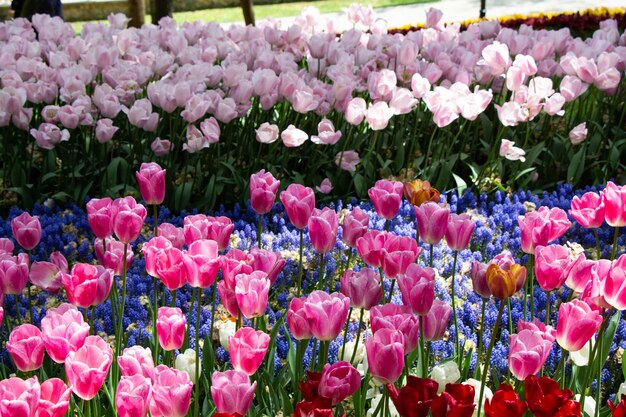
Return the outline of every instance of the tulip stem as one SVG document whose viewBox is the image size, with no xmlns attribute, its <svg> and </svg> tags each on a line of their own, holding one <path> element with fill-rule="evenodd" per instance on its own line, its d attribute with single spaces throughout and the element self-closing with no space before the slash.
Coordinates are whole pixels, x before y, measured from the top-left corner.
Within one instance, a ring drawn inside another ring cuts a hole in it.
<svg viewBox="0 0 626 417">
<path fill-rule="evenodd" d="M 455 353 L 457 361 L 459 368 L 461 368 L 462 358 L 461 359 L 462 354 L 460 346 L 458 326 L 458 322 L 456 308 L 456 289 L 455 280 L 457 261 L 458 255 L 458 251 L 454 251 L 453 263 L 452 276 L 451 289 L 453 317 L 454 326 L 455 330 Z M 431 246 L 431 252 L 432 250 L 432 244 Z"/>
<path fill-rule="evenodd" d="M 321 290 L 325 290 L 324 289 L 325 261 L 324 252 L 323 252 L 321 253 L 320 254 L 320 260 L 319 273 L 318 284 L 317 288 Z"/>
<path fill-rule="evenodd" d="M 422 372 L 421 377 L 426 379 L 428 371 L 428 364 L 426 360 L 425 347 L 424 323 L 424 316 L 420 315 L 419 318 L 419 334 L 420 356 L 422 364 Z"/>
<path fill-rule="evenodd" d="M 480 367 L 482 356 L 482 338 L 485 326 L 486 299 L 483 297 L 481 297 L 482 301 L 481 310 L 480 332 L 478 334 L 477 361 L 477 365 L 475 369 L 474 375 L 475 379 L 480 371 Z"/>
<path fill-rule="evenodd" d="M 309 370 L 316 370 L 317 354 L 318 341 L 319 340 L 315 339 L 313 344 L 312 349 L 311 361 L 309 366 Z"/>
<path fill-rule="evenodd" d="M 176 307 L 177 297 L 177 290 L 173 290 L 172 292 L 171 290 L 171 296 L 170 307 Z"/>
<path fill-rule="evenodd" d="M 200 344 L 199 334 L 200 332 L 201 308 L 201 291 L 200 287 L 195 289 L 196 295 L 196 299 L 197 305 L 195 327 L 195 352 L 196 356 L 195 369 L 195 381 L 191 381 L 195 384 L 195 392 L 194 415 L 197 417 L 199 416 L 200 392 L 199 388 L 200 388 L 199 380 Z"/>
<path fill-rule="evenodd" d="M 351 315 L 352 315 L 353 309 L 352 305 L 349 309 L 349 313 L 344 327 L 344 331 L 343 344 L 340 359 L 342 361 L 345 356 L 345 351 L 349 324 Z"/>
<path fill-rule="evenodd" d="M 156 324 L 158 305 L 158 286 L 156 277 L 153 277 L 153 304 L 152 308 L 153 320 L 152 332 L 153 334 L 154 362 L 157 363 L 158 359 L 158 351 L 159 345 L 157 341 L 157 335 Z"/>
<path fill-rule="evenodd" d="M 217 278 L 216 278 L 213 283 L 211 298 L 212 309 L 211 310 L 211 317 L 209 333 L 211 343 L 213 340 L 213 331 L 215 318 L 216 308 L 216 302 L 217 282 L 218 284 Z"/>
<path fill-rule="evenodd" d="M 328 359 L 328 356 L 330 341 L 320 341 L 320 351 L 318 357 L 318 371 L 321 372 Z"/>
<path fill-rule="evenodd" d="M 154 227 L 154 235 L 155 237 L 158 236 L 158 205 L 154 204 L 156 205 L 153 205 L 153 209 Z"/>
<path fill-rule="evenodd" d="M 529 278 L 530 292 L 530 321 L 534 320 L 535 315 L 534 294 L 534 254 L 530 254 L 528 261 L 529 266 L 528 268 L 528 272 L 530 279 Z"/>
<path fill-rule="evenodd" d="M 481 415 L 481 409 L 480 405 L 482 404 L 487 375 L 490 368 L 490 360 L 492 352 L 500 326 L 500 324 L 503 314 L 505 304 L 504 300 L 500 300 L 500 305 L 497 318 L 495 324 L 495 326 L 490 339 L 490 343 L 485 357 L 485 362 L 483 372 L 481 379 L 481 385 L 479 397 L 478 402 L 478 417 L 482 416 Z"/>
<path fill-rule="evenodd" d="M 95 306 L 91 306 L 90 311 L 91 315 L 90 320 L 90 327 L 92 330 L 94 335 L 96 335 L 95 328 L 94 329 L 95 323 Z"/>
<path fill-rule="evenodd" d="M 262 235 L 263 231 L 262 216 L 261 214 L 257 214 L 258 219 L 257 236 L 257 240 L 259 249 L 262 249 Z"/>
<path fill-rule="evenodd" d="M 601 403 L 601 392 L 602 388 L 601 384 L 601 380 L 603 365 L 600 361 L 598 361 L 597 376 L 596 400 L 596 405 L 594 415 L 594 417 L 599 416 L 599 414 Z M 602 353 L 603 345 L 602 347 L 603 341 L 599 334 L 596 344 L 598 347 L 598 354 L 601 355 Z M 598 358 L 601 360 L 601 357 Z"/>
<path fill-rule="evenodd" d="M 599 237 L 598 230 L 597 228 L 593 228 L 594 232 L 596 244 L 596 247 L 597 259 L 600 260 L 602 256 Z"/>
<path fill-rule="evenodd" d="M 32 324 L 34 324 L 33 317 L 32 308 L 31 290 L 31 286 L 29 282 L 26 286 L 27 290 L 28 312 L 31 325 Z M 28 250 L 28 259 L 27 264 L 28 272 L 30 273 L 31 264 L 32 258 L 31 250 Z"/>
<path fill-rule="evenodd" d="M 361 308 L 360 312 L 359 321 L 355 343 L 355 344 L 351 357 L 350 361 L 351 365 L 354 362 L 358 348 L 358 344 L 360 339 L 361 331 L 361 327 L 363 323 L 364 315 L 364 308 Z"/>
<path fill-rule="evenodd" d="M 396 281 L 395 279 L 391 279 L 390 289 L 389 292 L 389 296 L 387 302 L 390 303 L 391 303 L 392 298 Z"/>
<path fill-rule="evenodd" d="M 299 256 L 299 272 L 297 282 L 297 297 L 301 297 L 301 290 L 303 271 L 303 229 L 300 229 L 300 235 Z"/>
<path fill-rule="evenodd" d="M 127 265 L 127 257 L 128 245 L 126 242 L 124 245 L 123 257 L 122 261 L 123 265 L 122 272 L 122 294 L 121 307 L 119 312 L 117 333 L 115 341 L 116 353 L 116 357 L 120 357 L 120 350 L 122 342 L 123 334 L 122 325 L 123 327 L 123 319 L 125 307 L 126 295 L 126 287 Z M 117 372 L 114 379 L 116 385 L 117 383 Z M 115 281 L 113 285 L 116 285 Z"/>
<path fill-rule="evenodd" d="M 384 296 L 385 292 L 384 279 L 382 267 L 379 267 L 379 271 L 381 290 L 381 298 L 384 303 Z"/>
<path fill-rule="evenodd" d="M 551 291 L 546 291 L 546 311 L 545 324 L 548 325 L 549 325 L 550 321 L 551 307 Z"/>
<path fill-rule="evenodd" d="M 429 257 L 429 265 L 432 269 L 433 267 L 433 261 L 434 245 L 432 244 L 430 244 Z"/>
<path fill-rule="evenodd" d="M 617 244 L 619 232 L 619 227 L 615 227 L 614 233 L 613 244 L 612 249 L 611 256 L 610 260 L 612 261 L 615 259 L 617 250 Z"/>
</svg>

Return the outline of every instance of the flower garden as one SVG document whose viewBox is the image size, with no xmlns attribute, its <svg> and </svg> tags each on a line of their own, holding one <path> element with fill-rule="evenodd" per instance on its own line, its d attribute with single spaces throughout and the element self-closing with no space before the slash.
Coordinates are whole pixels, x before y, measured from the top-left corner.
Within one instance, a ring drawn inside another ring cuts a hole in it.
<svg viewBox="0 0 626 417">
<path fill-rule="evenodd" d="M 248 28 L 199 22 L 178 27 L 172 20 L 127 30 L 125 16 L 111 16 L 108 24 L 87 24 L 79 36 L 60 20 L 39 15 L 0 23 L 0 136 L 2 183 L 0 230 L 0 416 L 161 417 L 205 416 L 510 417 L 625 416 L 626 366 L 621 358 L 626 344 L 626 182 L 626 36 L 621 12 L 568 29 L 565 17 L 531 26 L 493 21 L 443 25 L 439 11 L 429 10 L 424 28 L 399 33 L 387 29 L 370 8 L 354 4 L 345 13 L 352 28 L 339 34 L 310 8 L 288 29 L 272 21 Z"/>
</svg>

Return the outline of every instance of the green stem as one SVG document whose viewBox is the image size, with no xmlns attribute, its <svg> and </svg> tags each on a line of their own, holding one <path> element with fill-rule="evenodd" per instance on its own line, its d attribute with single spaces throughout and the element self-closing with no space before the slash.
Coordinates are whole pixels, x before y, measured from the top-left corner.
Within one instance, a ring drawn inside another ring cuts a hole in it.
<svg viewBox="0 0 626 417">
<path fill-rule="evenodd" d="M 420 356 L 422 364 L 422 372 L 421 377 L 426 379 L 428 371 L 428 364 L 426 360 L 425 351 L 424 327 L 424 317 L 419 315 L 419 340 Z"/>
<path fill-rule="evenodd" d="M 319 272 L 318 285 L 318 289 L 323 290 L 324 290 L 324 286 L 325 266 L 325 256 L 324 252 L 320 253 L 320 265 Z"/>
<path fill-rule="evenodd" d="M 617 250 L 617 244 L 619 232 L 619 227 L 615 227 L 614 234 L 612 249 L 611 256 L 610 260 L 612 261 L 615 259 Z"/>
<path fill-rule="evenodd" d="M 457 359 L 457 363 L 460 369 L 462 361 L 462 354 L 460 346 L 458 326 L 458 322 L 456 308 L 456 298 L 455 281 L 456 269 L 457 263 L 458 251 L 455 251 L 453 259 L 453 269 L 451 287 L 451 291 L 453 315 L 453 320 L 455 331 L 455 354 Z"/>
<path fill-rule="evenodd" d="M 153 209 L 154 227 L 154 235 L 155 237 L 158 236 L 158 205 L 154 204 L 156 205 L 153 205 Z"/>
<path fill-rule="evenodd" d="M 481 297 L 482 301 L 481 306 L 481 319 L 480 323 L 481 329 L 478 335 L 477 359 L 477 365 L 474 372 L 474 378 L 477 378 L 480 368 L 481 361 L 482 357 L 482 338 L 485 326 L 484 323 L 485 323 L 486 301 L 485 297 Z"/>
<path fill-rule="evenodd" d="M 590 386 L 591 380 L 590 380 L 592 372 L 592 365 L 595 360 L 596 354 L 598 350 L 600 344 L 599 342 L 602 338 L 603 334 L 605 330 L 608 325 L 609 320 L 613 313 L 614 309 L 612 307 L 604 318 L 602 323 L 598 331 L 597 341 L 590 353 L 588 364 L 589 369 L 585 377 L 585 382 L 583 386 L 585 389 Z M 581 395 L 581 410 L 585 410 L 584 409 L 585 400 L 586 396 L 584 391 Z M 598 363 L 600 370 L 602 369 L 602 364 Z"/>
<path fill-rule="evenodd" d="M 320 371 L 321 372 L 324 366 L 327 362 L 328 360 L 328 356 L 330 341 L 320 341 L 320 352 L 318 356 L 318 371 Z"/>
<path fill-rule="evenodd" d="M 260 250 L 262 247 L 262 236 L 263 230 L 262 219 L 262 215 L 260 214 L 258 214 L 258 221 L 257 236 L 258 246 Z"/>
<path fill-rule="evenodd" d="M 342 349 L 340 359 L 342 361 L 345 356 L 345 351 L 347 336 L 350 319 L 351 316 L 353 311 L 353 307 L 351 306 L 349 310 L 348 318 L 346 321 L 344 328 L 344 335 Z"/>
<path fill-rule="evenodd" d="M 385 286 L 384 288 L 384 277 L 382 267 L 379 267 L 379 271 L 381 290 L 381 299 L 384 303 Z"/>
<path fill-rule="evenodd" d="M 500 305 L 493 333 L 492 333 L 490 342 L 485 358 L 485 365 L 483 370 L 483 374 L 481 380 L 481 385 L 479 397 L 478 402 L 478 417 L 480 417 L 482 409 L 481 405 L 483 400 L 484 392 L 484 387 L 485 389 L 487 375 L 490 368 L 490 360 L 492 352 L 500 326 L 505 304 L 504 300 L 500 300 Z"/>
<path fill-rule="evenodd" d="M 177 295 L 177 290 L 173 290 L 172 292 L 171 290 L 171 296 L 170 307 L 176 307 Z"/>
<path fill-rule="evenodd" d="M 217 279 L 215 279 L 212 290 L 211 301 L 212 308 L 211 313 L 211 319 L 209 332 L 210 338 L 211 343 L 213 339 L 213 331 L 215 319 L 216 307 L 216 303 L 217 283 Z"/>
<path fill-rule="evenodd" d="M 430 244 L 429 257 L 429 265 L 432 269 L 433 267 L 433 261 L 434 245 L 432 244 Z"/>
<path fill-rule="evenodd" d="M 391 279 L 390 289 L 389 291 L 389 295 L 387 301 L 387 303 L 391 303 L 392 298 L 396 281 L 396 279 Z"/>
<path fill-rule="evenodd" d="M 548 325 L 549 325 L 550 320 L 551 306 L 551 296 L 550 298 L 551 293 L 552 292 L 548 291 L 546 293 L 546 311 L 545 324 Z"/>
<path fill-rule="evenodd" d="M 358 348 L 358 344 L 360 339 L 361 332 L 361 328 L 363 324 L 364 313 L 364 309 L 362 308 L 361 308 L 358 327 L 357 329 L 357 333 L 356 337 L 355 344 L 352 355 L 351 356 L 350 363 L 354 363 L 354 362 Z"/>
<path fill-rule="evenodd" d="M 598 230 L 597 228 L 593 228 L 594 232 L 596 244 L 596 247 L 597 259 L 600 260 L 602 256 L 601 253 L 600 241 L 599 237 Z"/>
<path fill-rule="evenodd" d="M 529 278 L 530 292 L 530 321 L 534 320 L 535 315 L 534 290 L 534 253 L 529 255 L 528 263 L 529 265 L 527 273 L 529 274 L 530 280 Z"/>
<path fill-rule="evenodd" d="M 119 357 L 124 332 L 122 328 L 123 324 L 123 320 L 125 307 L 126 295 L 126 289 L 127 267 L 127 257 L 128 245 L 126 242 L 124 245 L 123 257 L 122 262 L 123 262 L 122 279 L 122 293 L 121 306 L 119 312 L 117 333 L 115 341 L 116 353 L 116 357 Z M 117 383 L 117 373 L 115 373 L 115 383 Z M 114 282 L 114 287 L 116 284 Z"/>
<path fill-rule="evenodd" d="M 153 356 L 154 362 L 157 363 L 158 359 L 158 355 L 159 345 L 157 335 L 156 324 L 158 308 L 158 285 L 156 277 L 153 277 L 153 304 L 152 308 L 153 312 L 152 311 L 153 317 L 152 329 L 153 337 L 153 350 L 154 348 Z"/>
<path fill-rule="evenodd" d="M 195 390 L 194 415 L 197 417 L 199 416 L 199 408 L 200 400 L 199 396 L 200 392 L 199 388 L 200 388 L 199 368 L 200 358 L 200 342 L 199 335 L 200 331 L 201 311 L 201 289 L 196 287 L 196 302 L 197 304 L 195 328 L 195 352 L 196 356 L 195 369 L 195 381 L 191 381 L 195 384 Z"/>
<path fill-rule="evenodd" d="M 303 231 L 301 228 L 300 233 L 299 258 L 299 273 L 297 283 L 297 297 L 301 297 L 301 290 L 303 271 Z"/>
</svg>

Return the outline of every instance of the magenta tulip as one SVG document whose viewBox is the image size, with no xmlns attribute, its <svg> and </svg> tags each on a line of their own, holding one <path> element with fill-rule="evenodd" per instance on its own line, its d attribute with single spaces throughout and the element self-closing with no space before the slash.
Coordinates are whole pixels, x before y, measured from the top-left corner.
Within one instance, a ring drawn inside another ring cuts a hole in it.
<svg viewBox="0 0 626 417">
<path fill-rule="evenodd" d="M 7 238 L 0 238 L 0 256 L 5 255 L 9 255 L 10 257 L 13 253 L 14 249 L 14 245 L 11 239 Z"/>
<path fill-rule="evenodd" d="M 306 299 L 304 307 L 306 315 L 309 321 L 311 333 L 320 341 L 330 341 L 337 337 L 341 331 L 348 317 L 349 303 L 349 299 L 342 294 L 336 292 L 329 294 L 323 291 L 313 291 Z"/>
<path fill-rule="evenodd" d="M 257 382 L 250 384 L 249 376 L 245 372 L 234 370 L 222 372 L 214 372 L 212 378 L 211 395 L 217 408 L 218 412 L 223 413 L 245 415 L 251 406 Z"/>
<path fill-rule="evenodd" d="M 14 295 L 21 294 L 28 282 L 28 262 L 26 256 L 10 256 L 6 255 L 0 258 L 0 293 L 10 295 L 8 294 Z"/>
<path fill-rule="evenodd" d="M 58 307 L 48 310 L 41 321 L 41 331 L 43 343 L 46 351 L 53 361 L 57 363 L 64 363 L 67 356 L 71 351 L 75 351 L 82 347 L 90 330 L 90 326 L 85 322 L 81 313 L 76 307 L 65 302 Z"/>
<path fill-rule="evenodd" d="M 399 274 L 404 274 L 409 266 L 415 262 L 421 250 L 414 239 L 407 236 L 399 236 L 392 233 L 388 233 L 384 246 L 382 261 L 382 267 L 385 274 L 390 278 L 394 278 Z"/>
<path fill-rule="evenodd" d="M 215 280 L 219 271 L 220 264 L 217 241 L 203 239 L 194 241 L 189 247 L 189 250 L 183 253 L 183 261 L 186 271 L 187 281 L 192 287 L 201 288 L 207 288 L 211 286 Z"/>
<path fill-rule="evenodd" d="M 85 400 L 90 400 L 95 397 L 102 386 L 107 375 L 112 361 L 113 352 L 110 346 L 99 336 L 88 336 L 85 341 L 84 345 L 76 351 L 70 352 L 65 361 L 65 370 L 68 383 L 72 388 L 72 391 L 79 397 Z"/>
<path fill-rule="evenodd" d="M 301 298 L 293 298 L 290 303 L 287 312 L 287 324 L 291 334 L 296 340 L 306 340 L 311 338 L 312 334 L 309 321 L 305 310 L 306 296 Z"/>
<path fill-rule="evenodd" d="M 251 175 L 249 184 L 251 204 L 253 210 L 260 215 L 268 213 L 272 209 L 280 183 L 271 173 L 262 169 L 262 170 Z"/>
<path fill-rule="evenodd" d="M 166 238 L 162 236 L 158 236 L 150 239 L 149 241 L 142 244 L 141 250 L 144 256 L 146 272 L 153 277 L 159 277 L 157 273 L 156 266 L 156 262 L 157 254 L 162 251 L 170 248 L 174 247 L 170 241 Z"/>
<path fill-rule="evenodd" d="M 117 360 L 121 375 L 124 377 L 130 377 L 136 375 L 140 375 L 152 381 L 155 379 L 155 367 L 152 356 L 152 352 L 149 348 L 145 348 L 141 346 L 136 345 L 123 350 L 122 355 L 117 357 Z"/>
<path fill-rule="evenodd" d="M 220 298 L 221 303 L 231 316 L 235 318 L 239 316 L 240 312 L 234 288 L 230 287 L 227 281 L 222 280 L 218 282 L 218 291 Z"/>
<path fill-rule="evenodd" d="M 94 250 L 99 263 L 112 271 L 114 275 L 121 276 L 123 273 L 124 247 L 123 243 L 111 237 L 107 238 L 104 238 L 104 244 L 101 238 L 96 238 L 94 242 Z M 133 248 L 129 246 L 126 251 L 126 265 L 127 271 L 130 266 L 134 258 Z M 106 245 L 106 252 L 103 250 Z"/>
<path fill-rule="evenodd" d="M 356 241 L 368 231 L 370 216 L 358 207 L 355 207 L 344 216 L 342 230 L 342 238 L 346 245 L 353 248 L 356 248 Z"/>
<path fill-rule="evenodd" d="M 234 229 L 234 225 L 230 218 L 223 216 L 215 217 L 207 216 L 206 220 L 207 222 L 207 227 L 206 238 L 217 242 L 219 250 L 222 251 L 229 247 L 231 235 Z"/>
<path fill-rule="evenodd" d="M 256 331 L 249 327 L 242 327 L 236 332 L 234 336 L 229 337 L 228 346 L 232 365 L 235 370 L 242 371 L 249 375 L 254 374 L 262 364 L 270 342 L 270 336 L 262 331 Z"/>
<path fill-rule="evenodd" d="M 165 180 L 166 170 L 162 169 L 157 163 L 152 162 L 148 163 L 142 163 L 138 172 L 136 172 L 136 178 L 139 185 L 140 193 L 146 204 L 151 205 L 159 205 L 163 203 L 165 196 Z"/>
<path fill-rule="evenodd" d="M 40 368 L 43 362 L 44 356 L 44 346 L 40 330 L 35 326 L 31 324 L 22 324 L 13 329 L 6 344 L 6 348 L 18 369 L 23 372 L 29 372 Z"/>
<path fill-rule="evenodd" d="M 617 282 L 609 283 L 608 294 L 606 282 L 613 265 L 617 263 L 605 259 L 601 259 L 594 262 L 590 272 L 590 276 L 581 294 L 580 299 L 588 303 L 591 308 L 599 311 L 601 307 L 607 309 L 614 306 L 607 301 L 607 294 L 611 295 L 611 301 L 617 304 L 619 302 L 620 292 L 617 288 L 619 288 L 621 283 L 618 276 L 617 287 L 611 286 Z"/>
<path fill-rule="evenodd" d="M 556 329 L 549 325 L 547 325 L 535 318 L 532 322 L 526 322 L 522 320 L 519 320 L 517 326 L 518 332 L 521 332 L 523 330 L 530 330 L 541 335 L 541 337 L 550 342 L 554 342 L 556 338 Z"/>
<path fill-rule="evenodd" d="M 321 210 L 314 208 L 308 220 L 308 225 L 309 233 L 312 245 L 318 253 L 326 253 L 331 251 L 335 245 L 338 228 L 338 217 L 335 211 L 327 207 L 326 207 Z"/>
<path fill-rule="evenodd" d="M 37 246 L 41 239 L 42 230 L 38 216 L 31 216 L 28 212 L 24 212 L 11 220 L 11 224 L 12 232 L 15 239 L 22 248 L 26 250 L 31 250 Z"/>
<path fill-rule="evenodd" d="M 626 310 L 626 254 L 623 254 L 615 261 L 612 264 L 604 282 L 604 296 L 606 300 L 610 305 L 619 310 Z"/>
<path fill-rule="evenodd" d="M 596 261 L 586 259 L 584 253 L 578 256 L 571 264 L 566 278 L 565 285 L 577 293 L 582 293 L 585 287 L 590 280 L 592 268 L 596 265 Z"/>
<path fill-rule="evenodd" d="M 596 311 L 592 310 L 586 302 L 576 299 L 570 302 L 562 304 L 559 309 L 556 333 L 556 340 L 561 347 L 570 352 L 577 351 L 583 348 L 586 343 L 588 342 L 598 329 L 602 320 L 602 316 Z"/>
<path fill-rule="evenodd" d="M 117 198 L 111 205 L 111 215 L 113 226 L 113 230 L 118 239 L 125 244 L 129 244 L 138 238 L 141 232 L 147 213 L 146 208 L 142 205 L 137 203 L 135 199 L 131 196 L 123 198 Z"/>
<path fill-rule="evenodd" d="M 65 288 L 68 301 L 76 306 L 86 308 L 101 304 L 107 297 L 112 287 L 113 279 L 111 272 L 102 266 L 82 263 L 76 263 L 69 274 L 62 274 L 62 281 Z"/>
<path fill-rule="evenodd" d="M 509 367 L 513 375 L 519 380 L 524 380 L 527 376 L 536 374 L 540 371 L 548 357 L 553 343 L 544 339 L 540 333 L 529 329 L 522 330 L 517 334 L 510 335 L 509 362 Z"/>
<path fill-rule="evenodd" d="M 408 268 L 405 274 L 397 275 L 397 281 L 401 292 L 404 305 L 410 306 L 414 313 L 418 315 L 426 315 L 431 308 L 434 300 L 435 292 L 435 271 L 430 267 L 423 268 L 413 262 Z"/>
<path fill-rule="evenodd" d="M 448 304 L 440 300 L 434 300 L 433 304 L 427 315 L 422 317 L 424 330 L 424 339 L 429 341 L 442 339 L 444 337 L 450 317 L 452 313 L 452 307 Z"/>
<path fill-rule="evenodd" d="M 37 261 L 32 263 L 29 274 L 29 278 L 31 283 L 41 289 L 53 293 L 57 293 L 63 286 L 59 267 L 51 262 L 41 261 Z"/>
<path fill-rule="evenodd" d="M 393 219 L 397 214 L 401 204 L 404 187 L 402 182 L 385 180 L 378 180 L 373 187 L 368 190 L 368 194 L 378 215 L 387 220 Z"/>
<path fill-rule="evenodd" d="M 189 215 L 184 218 L 183 234 L 184 236 L 185 242 L 188 246 L 196 240 L 207 239 L 208 229 L 208 217 L 203 214 L 199 214 L 195 215 Z"/>
<path fill-rule="evenodd" d="M 70 404 L 71 389 L 60 378 L 51 378 L 40 384 L 40 397 L 37 410 L 35 417 L 63 417 L 65 416 Z"/>
<path fill-rule="evenodd" d="M 39 404 L 41 393 L 40 385 L 36 377 L 25 380 L 16 377 L 12 377 L 0 381 L 0 416 L 23 417 L 35 417 Z"/>
<path fill-rule="evenodd" d="M 117 387 L 115 398 L 115 404 L 118 417 L 144 417 L 148 414 L 152 390 L 151 381 L 140 374 L 130 376 L 126 376 L 122 377 Z"/>
<path fill-rule="evenodd" d="M 112 199 L 108 198 L 97 199 L 95 198 L 88 201 L 86 206 L 88 221 L 95 236 L 102 239 L 112 235 L 113 231 L 112 212 L 111 208 L 112 204 Z"/>
<path fill-rule="evenodd" d="M 282 270 L 286 262 L 282 257 L 281 252 L 271 252 L 254 246 L 250 249 L 249 254 L 253 258 L 250 266 L 256 271 L 262 271 L 268 274 L 268 278 L 272 286 L 276 280 L 278 275 Z"/>
<path fill-rule="evenodd" d="M 404 365 L 404 338 L 401 332 L 391 329 L 381 329 L 370 338 L 365 341 L 365 345 L 368 365 L 368 370 L 381 384 L 392 384 L 401 376 Z"/>
<path fill-rule="evenodd" d="M 413 315 L 411 307 L 392 304 L 385 304 L 385 305 L 373 307 L 370 311 L 370 318 L 372 333 L 374 334 L 383 329 L 391 329 L 396 330 L 402 333 L 405 352 L 407 354 L 412 352 L 417 346 L 418 341 L 419 325 L 417 316 Z"/>
<path fill-rule="evenodd" d="M 323 397 L 330 399 L 333 406 L 338 404 L 348 397 L 354 394 L 361 384 L 361 378 L 359 373 L 350 363 L 343 361 L 339 361 L 332 364 L 327 364 L 324 366 L 318 388 L 318 393 Z"/>
<path fill-rule="evenodd" d="M 575 195 L 571 202 L 571 209 L 569 213 L 583 228 L 597 228 L 601 226 L 604 221 L 605 215 L 604 203 L 601 195 L 593 192 L 588 192 L 579 197 Z"/>
<path fill-rule="evenodd" d="M 259 271 L 255 271 L 250 274 L 240 274 L 235 277 L 236 284 L 235 289 L 235 296 L 242 315 L 249 319 L 262 316 L 264 315 L 267 308 L 269 289 L 271 284 L 265 272 Z"/>
<path fill-rule="evenodd" d="M 549 209 L 543 205 L 539 210 L 527 213 L 525 216 L 518 216 L 518 222 L 521 232 L 521 244 L 523 252 L 534 255 L 536 246 L 546 246 L 548 243 L 557 239 L 563 235 L 571 225 L 566 213 L 562 209 L 556 208 Z"/>
<path fill-rule="evenodd" d="M 545 291 L 551 291 L 560 288 L 566 281 L 573 261 L 571 257 L 571 253 L 569 249 L 561 245 L 551 245 L 547 246 L 537 246 L 535 249 L 535 274 L 540 287 Z"/>
<path fill-rule="evenodd" d="M 284 207 L 290 221 L 296 229 L 304 229 L 307 225 L 309 218 L 315 207 L 315 197 L 314 192 L 311 188 L 302 186 L 304 185 L 294 183 L 288 186 L 287 189 L 280 194 L 280 199 Z"/>
<path fill-rule="evenodd" d="M 341 278 L 340 281 L 342 293 L 350 299 L 350 306 L 354 308 L 362 308 L 368 310 L 379 303 L 382 296 L 382 292 L 379 274 L 374 270 L 370 268 L 363 268 L 357 272 L 348 269 Z"/>
<path fill-rule="evenodd" d="M 159 307 L 157 314 L 156 326 L 157 330 L 157 336 L 160 346 L 166 351 L 171 351 L 182 347 L 184 340 L 186 328 L 186 317 L 180 308 L 170 307 Z"/>
<path fill-rule="evenodd" d="M 619 186 L 610 181 L 609 181 L 602 193 L 602 201 L 604 205 L 605 213 L 605 219 L 608 224 L 613 227 L 621 227 L 626 226 L 626 185 Z"/>
<path fill-rule="evenodd" d="M 155 254 L 154 263 L 156 276 L 158 276 L 166 287 L 171 291 L 177 290 L 187 283 L 187 270 L 184 261 L 182 252 L 173 246 L 159 251 Z"/>
<path fill-rule="evenodd" d="M 158 365 L 155 370 L 155 380 L 152 386 L 152 393 L 150 405 L 150 410 L 153 417 L 184 417 L 189 410 L 193 385 L 187 372 L 169 368 L 164 365 Z"/>
<path fill-rule="evenodd" d="M 469 245 L 470 241 L 475 225 L 474 221 L 466 214 L 456 215 L 458 214 L 450 214 L 447 227 L 445 234 L 446 243 L 451 250 L 458 251 L 466 249 Z"/>
<path fill-rule="evenodd" d="M 382 267 L 384 254 L 384 246 L 387 239 L 388 233 L 379 231 L 369 231 L 356 241 L 356 247 L 359 255 L 366 264 L 372 267 L 377 268 Z"/>
<path fill-rule="evenodd" d="M 184 236 L 184 229 L 180 227 L 177 227 L 170 223 L 165 222 L 158 225 L 158 235 L 163 237 L 170 241 L 171 244 L 178 249 L 182 249 L 185 243 Z"/>
<path fill-rule="evenodd" d="M 450 212 L 449 208 L 434 202 L 428 201 L 421 205 L 414 207 L 414 211 L 417 221 L 417 226 L 420 238 L 426 243 L 435 245 L 440 242 L 447 230 L 448 223 Z"/>
</svg>

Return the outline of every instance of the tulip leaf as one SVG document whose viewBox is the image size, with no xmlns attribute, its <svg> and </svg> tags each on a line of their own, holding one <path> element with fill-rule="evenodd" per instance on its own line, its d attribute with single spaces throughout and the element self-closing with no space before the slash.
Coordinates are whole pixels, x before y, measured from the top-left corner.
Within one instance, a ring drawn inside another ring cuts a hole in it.
<svg viewBox="0 0 626 417">
<path fill-rule="evenodd" d="M 610 320 L 607 327 L 604 332 L 602 336 L 602 340 L 601 351 L 599 355 L 600 362 L 596 362 L 602 366 L 607 362 L 608 356 L 620 319 L 621 314 L 618 312 L 613 314 L 613 316 Z"/>
<path fill-rule="evenodd" d="M 573 157 L 569 164 L 567 172 L 567 178 L 568 182 L 576 183 L 580 178 L 583 172 L 584 172 L 586 148 L 582 147 Z"/>
</svg>

